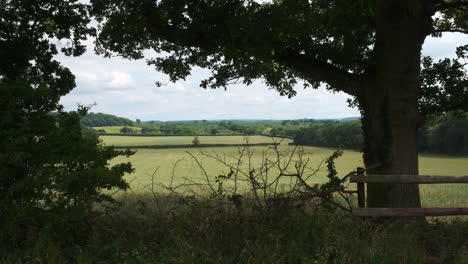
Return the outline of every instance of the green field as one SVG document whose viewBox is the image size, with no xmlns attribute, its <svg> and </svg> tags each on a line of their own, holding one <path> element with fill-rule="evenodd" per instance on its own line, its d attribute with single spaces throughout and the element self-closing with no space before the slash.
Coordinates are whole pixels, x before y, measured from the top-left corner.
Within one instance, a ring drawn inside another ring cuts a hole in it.
<svg viewBox="0 0 468 264">
<path fill-rule="evenodd" d="M 174 174 L 173 185 L 189 181 L 203 182 L 205 178 L 203 172 L 187 152 L 193 153 L 200 161 L 211 179 L 220 174 L 230 172 L 227 167 L 212 159 L 202 155 L 196 149 L 162 149 L 158 150 L 146 149 L 139 149 L 136 154 L 128 159 L 124 158 L 117 158 L 113 162 L 131 161 L 137 172 L 125 177 L 131 182 L 131 190 L 137 192 L 148 191 L 151 184 L 152 174 L 157 170 L 153 177 L 157 184 L 169 185 L 171 181 L 171 175 Z M 439 207 L 443 206 L 450 207 L 468 207 L 468 184 L 444 184 L 442 185 L 422 185 L 421 189 L 423 200 L 423 206 Z M 451 175 L 455 176 L 468 175 L 468 157 L 454 157 L 427 155 L 420 155 L 420 174 L 441 175 Z M 337 160 L 337 170 L 343 175 L 362 165 L 362 156 L 359 152 L 347 150 L 342 157 Z M 333 152 L 332 149 L 313 147 L 304 147 L 311 168 L 309 172 L 318 166 L 321 161 Z M 225 147 L 223 148 L 205 148 L 201 151 L 222 157 L 233 165 L 235 161 L 232 157 L 238 157 L 239 147 Z M 259 167 L 261 162 L 263 153 L 269 147 L 251 147 L 254 152 L 251 160 L 254 167 Z M 321 170 L 308 181 L 311 183 L 323 183 L 326 179 L 326 169 Z M 292 146 L 282 145 L 279 150 L 284 151 L 292 150 Z M 275 158 L 274 152 L 270 151 L 265 154 L 271 160 Z M 247 169 L 246 163 L 243 169 Z M 274 170 L 270 173 L 274 174 Z M 225 184 L 229 187 L 229 183 Z"/>
<path fill-rule="evenodd" d="M 104 130 L 107 132 L 105 133 L 115 134 L 119 134 L 121 129 L 125 126 L 106 126 L 104 127 L 93 127 L 93 129 L 98 130 Z M 129 128 L 138 132 L 139 134 L 141 131 L 141 127 L 126 126 Z"/>
<path fill-rule="evenodd" d="M 191 145 L 195 136 L 140 136 L 101 136 L 101 138 L 106 145 L 125 146 L 133 146 L 156 145 Z M 250 136 L 246 137 L 242 136 L 198 136 L 200 144 L 245 144 L 247 139 L 250 144 L 267 143 L 272 143 L 274 140 L 282 144 L 286 144 L 293 141 L 290 139 L 273 138 L 265 136 Z"/>
</svg>

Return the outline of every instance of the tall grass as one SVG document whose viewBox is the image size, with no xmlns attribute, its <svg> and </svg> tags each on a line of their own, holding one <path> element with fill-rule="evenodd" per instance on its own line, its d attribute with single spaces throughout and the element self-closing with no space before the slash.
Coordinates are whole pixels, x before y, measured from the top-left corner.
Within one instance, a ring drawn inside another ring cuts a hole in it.
<svg viewBox="0 0 468 264">
<path fill-rule="evenodd" d="M 89 223 L 88 231 L 90 239 L 81 244 L 64 244 L 49 238 L 43 233 L 39 235 L 31 233 L 33 241 L 29 248 L 18 250 L 1 250 L 0 263 L 466 263 L 468 259 L 468 222 L 457 221 L 429 223 L 409 220 L 385 222 L 363 221 L 343 212 L 323 209 L 297 208 L 271 208 L 264 210 L 247 206 L 237 206 L 227 200 L 222 202 L 206 199 L 201 200 L 168 195 L 132 194 L 128 193 L 120 197 L 120 206 L 98 206 L 97 213 Z"/>
</svg>

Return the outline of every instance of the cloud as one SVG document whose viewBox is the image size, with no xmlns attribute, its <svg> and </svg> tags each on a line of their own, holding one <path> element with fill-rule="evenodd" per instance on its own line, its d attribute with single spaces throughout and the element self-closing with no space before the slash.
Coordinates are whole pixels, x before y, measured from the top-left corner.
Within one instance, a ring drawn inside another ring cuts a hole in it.
<svg viewBox="0 0 468 264">
<path fill-rule="evenodd" d="M 184 85 L 182 82 L 178 82 L 174 83 L 170 82 L 168 83 L 163 85 L 159 87 L 156 87 L 154 90 L 155 93 L 176 93 L 183 92 L 186 90 Z"/>
<path fill-rule="evenodd" d="M 77 87 L 74 92 L 85 94 L 93 94 L 100 93 L 117 90 L 126 90 L 131 89 L 134 85 L 134 81 L 132 77 L 129 73 L 118 71 L 107 71 L 104 69 L 100 71 L 77 71 L 73 72 L 76 77 Z"/>
<path fill-rule="evenodd" d="M 128 73 L 122 72 L 113 71 L 108 74 L 109 82 L 109 86 L 115 88 L 127 88 L 131 85 L 132 81 L 132 78 Z"/>
<path fill-rule="evenodd" d="M 448 58 L 452 58 L 456 56 L 455 51 L 456 47 L 463 45 L 467 45 L 465 44 L 468 43 L 468 37 L 466 34 L 456 33 L 450 33 L 448 32 L 443 34 L 441 38 L 428 37 L 425 42 L 423 46 L 422 54 L 425 56 L 430 56 L 436 59 Z"/>
<path fill-rule="evenodd" d="M 88 52 L 82 56 L 74 58 L 62 56 L 56 58 L 74 73 L 77 79 L 77 88 L 68 95 L 62 98 L 61 103 L 69 110 L 76 109 L 76 103 L 87 104 L 98 103 L 91 111 L 109 113 L 133 119 L 152 120 L 225 119 L 247 118 L 252 119 L 286 119 L 309 118 L 340 118 L 360 115 L 358 109 L 348 107 L 347 99 L 351 97 L 343 93 L 331 93 L 322 87 L 318 89 L 303 89 L 301 83 L 297 87 L 297 95 L 291 99 L 283 97 L 260 81 L 255 81 L 251 86 L 237 85 L 230 85 L 225 92 L 223 89 L 203 89 L 199 87 L 200 81 L 210 76 L 211 71 L 196 67 L 192 70 L 192 74 L 185 80 L 167 84 L 161 87 L 156 87 L 155 81 L 166 83 L 169 77 L 156 71 L 151 67 L 147 66 L 145 60 L 132 61 L 119 58 L 104 58 L 96 55 L 92 52 L 93 46 L 89 44 Z M 456 47 L 468 43 L 468 37 L 460 34 L 444 34 L 443 38 L 436 39 L 428 38 L 424 44 L 423 55 L 429 55 L 437 58 L 453 56 Z M 155 56 L 154 52 L 148 52 L 144 54 Z"/>
</svg>

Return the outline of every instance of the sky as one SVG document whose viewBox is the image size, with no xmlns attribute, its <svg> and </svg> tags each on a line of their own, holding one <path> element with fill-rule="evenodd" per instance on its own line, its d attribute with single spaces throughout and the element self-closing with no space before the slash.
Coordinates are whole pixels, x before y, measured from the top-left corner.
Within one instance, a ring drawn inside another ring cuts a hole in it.
<svg viewBox="0 0 468 264">
<path fill-rule="evenodd" d="M 199 87 L 200 81 L 210 76 L 210 72 L 206 69 L 194 68 L 190 76 L 185 80 L 174 83 L 167 83 L 168 77 L 146 64 L 145 59 L 134 61 L 118 58 L 104 58 L 94 54 L 93 39 L 87 41 L 88 51 L 80 57 L 67 57 L 63 55 L 58 55 L 57 60 L 70 69 L 76 77 L 77 87 L 69 94 L 61 98 L 61 102 L 67 111 L 75 110 L 78 105 L 94 105 L 90 112 L 102 112 L 132 119 L 151 120 L 194 120 L 235 119 L 296 119 L 307 118 L 320 119 L 353 117 L 360 116 L 358 109 L 348 107 L 347 101 L 350 97 L 343 93 L 332 93 L 322 88 L 316 89 L 303 89 L 301 85 L 296 87 L 297 95 L 291 99 L 280 95 L 275 91 L 270 89 L 261 81 L 257 81 L 249 86 L 239 84 L 228 86 L 226 91 L 222 89 L 204 89 Z M 468 36 L 456 33 L 445 33 L 442 38 L 427 38 L 423 48 L 423 55 L 429 55 L 436 59 L 455 56 L 455 47 L 468 43 Z M 155 85 L 156 80 L 168 84 L 161 87 Z M 155 55 L 148 51 L 147 58 Z"/>
</svg>

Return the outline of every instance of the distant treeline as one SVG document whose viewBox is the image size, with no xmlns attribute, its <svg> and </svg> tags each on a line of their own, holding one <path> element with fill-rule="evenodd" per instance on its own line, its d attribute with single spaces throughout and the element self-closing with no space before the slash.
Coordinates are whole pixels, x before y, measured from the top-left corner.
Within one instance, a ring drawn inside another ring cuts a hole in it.
<svg viewBox="0 0 468 264">
<path fill-rule="evenodd" d="M 124 126 L 119 133 L 131 136 L 203 136 L 210 135 L 214 136 L 229 135 L 261 135 L 285 137 L 292 138 L 295 144 L 335 148 L 339 147 L 351 149 L 362 150 L 363 146 L 363 135 L 360 120 L 355 120 L 343 122 L 335 120 L 316 120 L 310 119 L 274 121 L 211 121 L 169 122 L 147 122 L 143 123 L 138 120 L 134 122 L 128 119 L 99 113 L 100 114 L 91 114 L 82 120 L 83 125 L 92 127 L 99 126 Z M 424 128 L 419 129 L 419 152 L 424 153 L 433 153 L 453 155 L 468 155 L 468 113 L 448 114 L 431 118 Z M 140 127 L 141 131 L 129 128 L 125 126 L 132 126 Z M 110 135 L 104 131 L 99 132 L 103 135 Z"/>
<path fill-rule="evenodd" d="M 271 130 L 276 130 L 281 134 L 300 128 L 304 128 L 315 123 L 334 123 L 340 121 L 304 119 L 300 120 L 268 121 L 211 121 L 201 120 L 203 121 L 157 122 L 153 121 L 147 122 L 142 122 L 138 119 L 134 122 L 128 119 L 100 113 L 91 113 L 81 120 L 82 125 L 89 127 L 122 126 L 124 127 L 120 130 L 120 134 L 133 135 L 139 134 L 144 135 L 198 135 L 255 135 L 264 134 L 269 135 Z M 99 130 L 99 134 L 109 134 L 109 132 L 104 130 Z M 131 128 L 132 127 L 140 127 L 142 131 Z"/>
<path fill-rule="evenodd" d="M 344 148 L 361 150 L 363 146 L 363 135 L 360 120 L 354 120 L 354 121 L 330 123 L 319 123 L 311 124 L 305 128 L 299 127 L 300 128 L 278 129 L 272 130 L 272 135 L 277 136 L 291 136 L 293 139 L 293 144 L 304 145 L 327 147 L 335 148 L 340 147 Z"/>
<path fill-rule="evenodd" d="M 454 155 L 468 155 L 468 114 L 462 114 L 454 115 L 450 114 L 432 118 L 426 125 L 418 131 L 419 137 L 419 153 L 430 153 Z M 283 130 L 278 134 L 272 130 L 272 135 L 284 135 L 293 137 L 293 144 L 329 147 L 341 147 L 362 150 L 363 146 L 363 135 L 360 121 L 356 120 L 347 122 L 325 124 L 321 123 L 312 124 L 305 128 L 299 128 L 295 130 Z"/>
<path fill-rule="evenodd" d="M 135 122 L 129 119 L 112 115 L 101 113 L 90 113 L 85 116 L 81 118 L 81 124 L 88 127 L 92 127 L 113 126 L 133 126 Z"/>
</svg>

